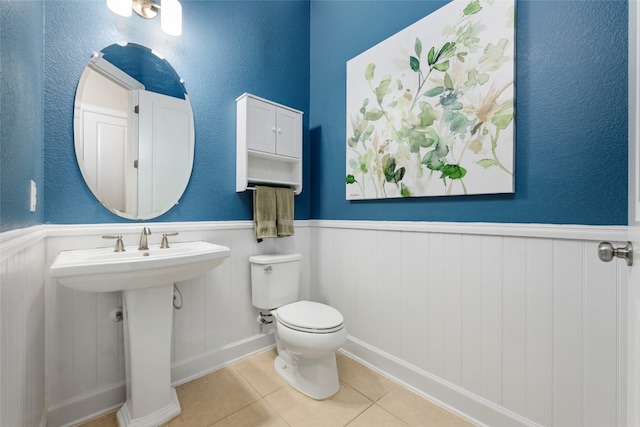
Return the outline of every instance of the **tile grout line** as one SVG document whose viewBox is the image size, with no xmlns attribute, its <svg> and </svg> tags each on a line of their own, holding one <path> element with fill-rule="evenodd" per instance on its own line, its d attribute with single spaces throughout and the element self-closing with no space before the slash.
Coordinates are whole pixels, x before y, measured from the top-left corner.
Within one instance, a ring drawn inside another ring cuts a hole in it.
<svg viewBox="0 0 640 427">
<path fill-rule="evenodd" d="M 206 425 L 210 427 L 223 424 L 224 419 L 233 422 L 233 417 L 243 417 L 239 413 L 258 403 L 263 407 L 268 407 L 273 416 L 269 415 L 271 421 L 277 421 L 291 427 L 299 427 L 304 424 L 291 419 L 291 414 L 283 414 L 267 399 L 271 396 L 288 388 L 284 393 L 289 394 L 299 394 L 294 388 L 287 384 L 273 383 L 274 379 L 279 377 L 276 372 L 271 372 L 267 368 L 271 363 L 274 355 L 269 353 L 275 350 L 270 349 L 255 354 L 227 366 L 221 369 L 228 369 L 235 379 L 235 386 L 240 386 L 238 381 L 249 386 L 250 390 L 259 397 L 219 419 Z M 384 398 L 388 396 L 392 391 L 400 389 L 407 390 L 402 385 L 382 375 L 344 354 L 339 353 L 336 358 L 343 361 L 341 365 L 342 374 L 340 379 L 341 389 L 346 391 L 348 395 L 352 395 L 354 391 L 359 397 L 352 408 L 355 413 L 348 413 L 335 425 L 349 426 L 369 411 L 380 410 L 392 417 L 402 425 L 411 425 L 410 421 L 401 417 L 378 403 Z M 116 427 L 116 422 L 113 415 L 109 414 L 87 423 L 84 427 Z M 318 413 L 326 412 L 326 408 L 321 406 Z M 391 395 L 390 400 L 403 400 Z M 183 416 L 192 417 L 193 413 L 185 414 L 183 410 Z M 170 420 L 165 426 L 172 425 Z M 281 410 L 287 407 L 280 406 Z"/>
</svg>

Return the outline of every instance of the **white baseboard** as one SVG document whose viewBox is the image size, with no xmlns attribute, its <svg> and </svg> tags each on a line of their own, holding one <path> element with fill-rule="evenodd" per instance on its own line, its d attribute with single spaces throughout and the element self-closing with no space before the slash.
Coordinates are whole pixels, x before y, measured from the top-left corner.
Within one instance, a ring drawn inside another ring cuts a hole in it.
<svg viewBox="0 0 640 427">
<path fill-rule="evenodd" d="M 189 360 L 173 365 L 171 375 L 173 386 L 180 385 L 229 365 L 244 358 L 272 347 L 275 345 L 275 336 L 270 332 L 269 334 L 256 335 L 209 352 L 203 354 Z"/>
<path fill-rule="evenodd" d="M 537 424 L 493 403 L 473 394 L 466 390 L 417 368 L 395 357 L 350 336 L 346 344 L 341 348 L 342 352 L 379 373 L 413 391 L 423 397 L 443 407 L 477 426 L 532 427 L 537 427 Z M 437 400 L 434 396 L 438 396 Z"/>
<path fill-rule="evenodd" d="M 126 394 L 125 382 L 122 381 L 94 390 L 88 393 L 78 395 L 49 407 L 47 417 L 47 427 L 62 427 L 73 426 L 93 419 L 113 411 L 123 404 L 125 400 Z"/>
<path fill-rule="evenodd" d="M 40 417 L 40 422 L 38 426 L 41 427 L 47 427 L 47 412 L 46 408 L 43 407 L 43 410 Z"/>
<path fill-rule="evenodd" d="M 126 398 L 126 387 L 123 381 L 83 394 L 79 395 L 49 407 L 45 418 L 47 427 L 69 427 L 91 420 L 118 409 L 124 402 Z M 172 386 L 177 386 L 217 370 L 234 362 L 274 346 L 275 342 L 274 334 L 264 334 L 251 337 L 206 353 L 196 358 L 173 365 L 171 373 Z"/>
</svg>

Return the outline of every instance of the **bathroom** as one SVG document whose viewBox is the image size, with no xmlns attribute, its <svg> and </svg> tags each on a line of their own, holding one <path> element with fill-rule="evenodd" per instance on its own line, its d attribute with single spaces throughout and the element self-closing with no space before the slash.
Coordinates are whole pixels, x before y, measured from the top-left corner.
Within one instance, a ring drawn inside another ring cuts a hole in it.
<svg viewBox="0 0 640 427">
<path fill-rule="evenodd" d="M 49 264 L 61 249 L 103 247 L 102 234 L 122 234 L 127 245 L 135 243 L 143 226 L 150 227 L 155 244 L 165 232 L 179 232 L 178 241 L 204 240 L 231 248 L 231 257 L 206 276 L 180 285 L 184 308 L 174 311 L 171 376 L 181 382 L 270 345 L 270 336 L 260 334 L 250 296 L 248 256 L 263 253 L 302 253 L 302 297 L 330 304 L 343 312 L 350 337 L 344 350 L 381 371 L 487 425 L 623 425 L 626 407 L 619 363 L 624 357 L 622 316 L 627 270 L 622 262 L 602 263 L 596 257 L 600 240 L 627 241 L 627 29 L 628 1 L 516 1 L 516 171 L 515 194 L 346 202 L 344 180 L 346 61 L 449 2 L 435 1 L 183 1 L 183 33 L 179 38 L 163 34 L 159 21 L 117 17 L 100 1 L 0 1 L 2 116 L 1 123 L 0 284 L 0 426 L 61 426 L 120 403 L 125 388 L 122 327 L 108 319 L 110 311 L 122 304 L 119 293 L 94 295 L 63 288 L 47 275 Z M 113 215 L 97 202 L 82 179 L 73 148 L 73 104 L 79 78 L 92 53 L 119 41 L 133 41 L 162 53 L 183 79 L 192 104 L 195 121 L 195 159 L 189 184 L 179 203 L 157 219 L 133 222 Z M 296 236 L 256 243 L 252 227 L 251 194 L 235 192 L 235 99 L 246 91 L 303 111 L 303 192 L 295 198 Z M 29 181 L 37 187 L 36 212 L 29 212 Z"/>
</svg>

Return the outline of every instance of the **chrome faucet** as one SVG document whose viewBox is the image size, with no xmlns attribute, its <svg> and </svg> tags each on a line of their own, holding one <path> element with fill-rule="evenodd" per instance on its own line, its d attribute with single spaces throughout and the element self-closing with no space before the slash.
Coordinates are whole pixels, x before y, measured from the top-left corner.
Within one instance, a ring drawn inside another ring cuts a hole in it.
<svg viewBox="0 0 640 427">
<path fill-rule="evenodd" d="M 151 232 L 149 228 L 145 226 L 142 231 L 140 238 L 140 240 L 138 250 L 148 250 L 147 236 L 151 234 Z"/>
</svg>

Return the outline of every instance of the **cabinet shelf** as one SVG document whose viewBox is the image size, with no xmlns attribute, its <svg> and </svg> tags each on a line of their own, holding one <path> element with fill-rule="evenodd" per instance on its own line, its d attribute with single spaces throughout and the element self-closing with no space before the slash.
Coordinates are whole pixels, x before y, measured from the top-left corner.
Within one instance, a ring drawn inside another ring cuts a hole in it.
<svg viewBox="0 0 640 427">
<path fill-rule="evenodd" d="M 280 180 L 270 180 L 262 178 L 258 178 L 248 177 L 248 183 L 253 184 L 276 185 L 282 185 L 287 186 L 293 188 L 300 186 L 302 184 L 295 182 L 287 182 Z"/>
<path fill-rule="evenodd" d="M 274 160 L 282 162 L 288 162 L 295 163 L 300 161 L 300 158 L 285 156 L 277 154 L 259 151 L 251 150 L 247 150 L 247 156 L 252 157 L 260 158 L 268 160 Z"/>
<path fill-rule="evenodd" d="M 236 99 L 237 113 L 237 121 L 236 186 L 236 192 L 246 191 L 250 184 L 260 184 L 292 187 L 296 195 L 301 193 L 302 185 L 302 112 L 246 93 Z"/>
</svg>

